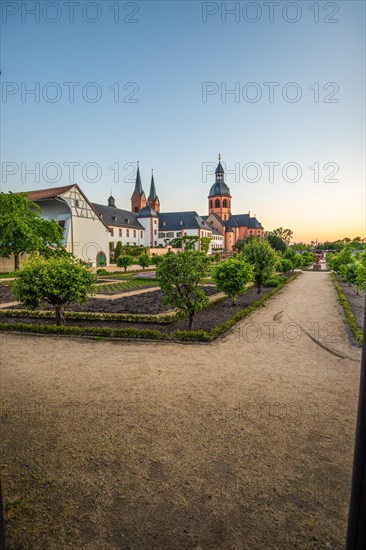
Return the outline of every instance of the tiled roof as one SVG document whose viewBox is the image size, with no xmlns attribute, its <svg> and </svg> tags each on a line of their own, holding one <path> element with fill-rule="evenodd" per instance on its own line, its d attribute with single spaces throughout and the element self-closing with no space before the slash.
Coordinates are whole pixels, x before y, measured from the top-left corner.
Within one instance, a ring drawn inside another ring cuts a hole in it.
<svg viewBox="0 0 366 550">
<path fill-rule="evenodd" d="M 26 192 L 27 198 L 31 201 L 35 201 L 44 199 L 48 199 L 57 197 L 63 194 L 73 188 L 76 184 L 72 184 L 67 186 L 50 188 L 45 189 Z"/>
<path fill-rule="evenodd" d="M 211 228 L 205 224 L 204 220 L 194 211 L 190 211 L 186 212 L 158 213 L 159 221 L 159 231 L 167 230 L 165 231 L 188 229 L 200 229 L 211 230 Z"/>
<path fill-rule="evenodd" d="M 233 215 L 239 227 L 240 226 L 245 226 L 250 228 L 261 229 L 262 229 L 262 226 L 260 222 L 254 217 L 250 217 L 250 215 L 248 214 L 243 214 L 239 215 Z"/>
<path fill-rule="evenodd" d="M 111 226 L 124 227 L 138 229 L 144 229 L 142 225 L 138 221 L 135 217 L 139 214 L 124 210 L 114 207 L 92 203 L 92 205 L 102 219 L 106 225 Z"/>
</svg>

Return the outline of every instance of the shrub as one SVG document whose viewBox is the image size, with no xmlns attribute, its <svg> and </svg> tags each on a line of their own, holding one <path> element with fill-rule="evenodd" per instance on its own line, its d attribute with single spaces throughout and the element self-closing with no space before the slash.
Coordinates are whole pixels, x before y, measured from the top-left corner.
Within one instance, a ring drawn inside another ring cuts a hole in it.
<svg viewBox="0 0 366 550">
<path fill-rule="evenodd" d="M 239 295 L 244 292 L 247 284 L 253 277 L 253 267 L 242 259 L 234 257 L 219 264 L 216 268 L 213 275 L 218 289 L 222 291 L 232 299 L 232 304 L 235 305 Z"/>
<path fill-rule="evenodd" d="M 132 257 L 127 255 L 123 255 L 118 258 L 116 263 L 118 267 L 123 267 L 125 272 L 127 271 L 127 267 L 128 267 L 134 264 Z"/>
<path fill-rule="evenodd" d="M 268 242 L 261 239 L 249 239 L 244 245 L 242 251 L 242 257 L 254 267 L 254 280 L 257 286 L 257 292 L 260 293 L 263 282 L 269 278 L 273 272 L 276 260 L 276 254 Z"/>
<path fill-rule="evenodd" d="M 18 301 L 26 307 L 32 310 L 43 303 L 51 304 L 55 309 L 56 321 L 57 325 L 62 325 L 65 323 L 64 304 L 74 301 L 80 303 L 86 302 L 88 298 L 94 291 L 94 285 L 97 277 L 77 260 L 73 258 L 51 258 L 49 259 L 38 259 L 29 261 L 19 274 L 13 285 L 13 291 Z"/>
<path fill-rule="evenodd" d="M 178 309 L 183 313 L 188 315 L 189 321 L 189 330 L 191 330 L 195 313 L 205 307 L 208 303 L 208 299 L 202 286 L 205 278 L 209 260 L 205 254 L 191 250 L 175 254 L 171 253 L 166 254 L 159 262 L 157 266 L 156 276 L 164 294 L 163 303 Z"/>
<path fill-rule="evenodd" d="M 276 267 L 278 271 L 284 274 L 284 273 L 293 271 L 294 266 L 291 260 L 284 258 L 282 258 L 277 262 Z"/>
<path fill-rule="evenodd" d="M 139 256 L 137 262 L 139 266 L 143 268 L 143 270 L 150 265 L 150 259 L 147 253 L 145 252 Z"/>
</svg>

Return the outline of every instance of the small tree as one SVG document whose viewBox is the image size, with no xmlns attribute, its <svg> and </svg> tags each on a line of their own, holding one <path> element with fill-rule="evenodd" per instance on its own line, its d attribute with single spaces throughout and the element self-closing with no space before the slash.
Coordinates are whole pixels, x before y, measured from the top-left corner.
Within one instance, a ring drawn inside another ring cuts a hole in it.
<svg viewBox="0 0 366 550">
<path fill-rule="evenodd" d="M 201 237 L 200 240 L 200 248 L 202 253 L 207 254 L 208 254 L 209 249 L 211 240 L 213 240 L 209 237 Z"/>
<path fill-rule="evenodd" d="M 196 250 L 196 244 L 199 240 L 199 237 L 197 236 L 192 236 L 186 235 L 182 237 L 183 246 L 185 250 Z"/>
<path fill-rule="evenodd" d="M 130 256 L 126 255 L 122 255 L 121 257 L 120 255 L 116 262 L 118 267 L 122 267 L 124 268 L 124 272 L 126 272 L 128 267 L 132 265 L 133 265 L 133 258 Z"/>
<path fill-rule="evenodd" d="M 146 252 L 142 254 L 141 254 L 138 259 L 138 265 L 143 268 L 144 271 L 146 267 L 149 267 L 150 263 L 150 259 L 147 253 Z"/>
<path fill-rule="evenodd" d="M 219 264 L 216 268 L 213 275 L 218 289 L 222 291 L 232 299 L 232 305 L 235 306 L 238 296 L 244 292 L 247 284 L 253 277 L 253 267 L 242 259 L 238 258 L 232 258 Z"/>
<path fill-rule="evenodd" d="M 156 274 L 160 286 L 164 294 L 163 303 L 172 307 L 177 308 L 183 312 L 188 314 L 189 320 L 189 330 L 191 330 L 195 313 L 205 307 L 208 303 L 208 299 L 203 288 L 203 283 L 207 270 L 209 261 L 207 256 L 198 251 L 186 251 L 175 254 L 168 254 L 158 263 Z"/>
<path fill-rule="evenodd" d="M 366 287 L 366 269 L 365 265 L 361 262 L 357 262 L 356 265 L 356 272 L 354 280 L 354 286 L 355 284 L 357 291 L 358 295 L 360 290 L 365 291 Z"/>
<path fill-rule="evenodd" d="M 94 284 L 97 279 L 95 274 L 78 260 L 68 257 L 62 257 L 58 258 L 54 257 L 49 259 L 39 258 L 33 259 L 29 261 L 18 275 L 13 286 L 13 290 L 17 300 L 29 309 L 33 310 L 41 304 L 46 303 L 51 304 L 55 309 L 56 321 L 57 325 L 64 325 L 65 321 L 64 312 L 64 305 L 70 302 L 76 302 L 81 303 L 86 302 L 89 296 L 94 293 Z"/>
<path fill-rule="evenodd" d="M 280 236 L 272 234 L 273 233 L 266 233 L 265 238 L 266 238 L 273 249 L 279 252 L 285 252 L 287 247 L 286 243 Z"/>
<path fill-rule="evenodd" d="M 278 271 L 280 271 L 283 275 L 287 272 L 289 272 L 293 270 L 293 262 L 292 264 L 291 260 L 285 258 L 281 258 L 277 263 L 276 267 Z"/>
<path fill-rule="evenodd" d="M 118 241 L 114 251 L 114 261 L 117 262 L 117 260 L 123 253 L 123 246 L 121 241 Z"/>
<path fill-rule="evenodd" d="M 243 248 L 242 254 L 243 258 L 253 266 L 254 270 L 254 280 L 257 286 L 257 293 L 260 293 L 262 284 L 266 280 L 272 275 L 276 261 L 276 254 L 267 241 L 260 239 L 252 239 L 247 241 Z"/>
<path fill-rule="evenodd" d="M 37 204 L 29 201 L 25 193 L 13 194 L 15 193 L 0 193 L 0 257 L 9 257 L 12 253 L 14 256 L 14 270 L 19 271 L 19 258 L 22 253 L 43 252 L 50 246 L 56 247 L 61 246 L 63 233 L 62 228 L 54 221 L 49 221 L 44 219 L 40 216 L 41 210 Z"/>
</svg>

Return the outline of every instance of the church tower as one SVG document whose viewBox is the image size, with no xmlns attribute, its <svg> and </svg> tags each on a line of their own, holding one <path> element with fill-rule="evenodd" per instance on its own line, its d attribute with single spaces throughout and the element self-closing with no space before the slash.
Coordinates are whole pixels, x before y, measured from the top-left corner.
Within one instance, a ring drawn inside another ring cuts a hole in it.
<svg viewBox="0 0 366 550">
<path fill-rule="evenodd" d="M 153 171 L 152 172 L 150 190 L 147 202 L 148 206 L 150 207 L 158 213 L 160 212 L 160 202 L 156 192 Z"/>
<path fill-rule="evenodd" d="M 146 197 L 144 191 L 143 192 L 139 168 L 139 162 L 137 162 L 137 171 L 136 176 L 135 189 L 132 195 L 131 200 L 131 211 L 134 212 L 139 213 L 141 209 L 146 206 Z"/>
<path fill-rule="evenodd" d="M 215 181 L 210 190 L 208 198 L 208 214 L 214 213 L 220 217 L 224 221 L 228 221 L 231 215 L 231 199 L 230 190 L 224 180 L 224 170 L 221 164 L 221 155 L 219 155 L 219 162 L 215 172 Z"/>
</svg>

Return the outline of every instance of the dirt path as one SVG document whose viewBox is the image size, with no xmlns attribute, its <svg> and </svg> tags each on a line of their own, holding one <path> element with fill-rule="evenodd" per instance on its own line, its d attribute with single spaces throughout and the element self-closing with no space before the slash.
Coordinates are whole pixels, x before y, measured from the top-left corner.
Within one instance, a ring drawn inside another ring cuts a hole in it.
<svg viewBox="0 0 366 550">
<path fill-rule="evenodd" d="M 351 473 L 360 355 L 349 343 L 329 273 L 304 273 L 280 294 L 241 323 L 221 341 L 211 345 L 184 345 L 110 342 L 3 335 L 1 389 L 4 402 L 2 417 L 2 471 L 5 495 L 8 503 L 10 548 L 172 550 L 343 549 Z"/>
</svg>

